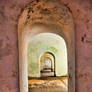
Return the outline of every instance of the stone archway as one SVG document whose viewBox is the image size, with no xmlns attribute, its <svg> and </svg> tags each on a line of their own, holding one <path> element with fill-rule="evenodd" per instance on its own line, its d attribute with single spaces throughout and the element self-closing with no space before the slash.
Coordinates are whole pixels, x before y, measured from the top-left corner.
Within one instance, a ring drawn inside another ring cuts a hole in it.
<svg viewBox="0 0 92 92">
<path fill-rule="evenodd" d="M 45 59 L 46 57 L 52 60 L 52 62 L 54 62 L 53 60 L 55 56 L 55 75 L 58 76 L 63 76 L 67 75 L 67 69 L 68 71 L 67 66 L 68 66 L 67 63 L 68 63 L 67 56 L 67 48 L 66 43 L 63 38 L 56 34 L 52 33 L 41 33 L 37 35 L 36 35 L 30 39 L 31 40 L 27 43 L 28 45 L 28 51 L 27 49 L 28 54 L 28 58 L 26 59 L 28 63 L 28 75 L 31 77 L 41 77 L 40 72 L 40 59 L 42 62 L 44 58 Z M 44 53 L 47 53 L 45 52 L 50 52 L 48 53 L 44 55 Z M 52 54 L 48 54 L 51 53 L 52 53 Z M 53 56 L 51 55 L 53 54 Z"/>
<path fill-rule="evenodd" d="M 41 77 L 52 76 L 56 76 L 55 71 L 55 58 L 53 54 L 49 52 L 44 53 L 41 57 L 40 62 L 40 73 Z"/>
<path fill-rule="evenodd" d="M 24 9 L 24 10 L 19 19 L 18 24 L 18 32 L 19 50 L 19 68 L 20 86 L 20 92 L 28 92 L 28 72 L 27 67 L 28 69 L 27 56 L 28 44 L 31 39 L 31 38 L 40 33 L 53 33 L 58 35 L 64 39 L 66 43 L 67 48 L 68 66 L 69 84 L 68 89 L 69 87 L 69 92 L 74 92 L 75 88 L 75 86 L 73 86 L 75 83 L 75 54 L 74 37 L 74 28 L 73 19 L 71 13 L 66 6 L 60 3 L 59 1 L 55 0 L 36 0 L 32 2 Z"/>
</svg>

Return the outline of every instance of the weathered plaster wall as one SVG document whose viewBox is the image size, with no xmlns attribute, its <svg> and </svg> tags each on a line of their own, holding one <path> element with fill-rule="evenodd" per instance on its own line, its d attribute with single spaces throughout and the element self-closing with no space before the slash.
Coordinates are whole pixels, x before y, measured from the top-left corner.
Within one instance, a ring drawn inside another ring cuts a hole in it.
<svg viewBox="0 0 92 92">
<path fill-rule="evenodd" d="M 0 0 L 0 92 L 19 92 L 18 77 L 18 47 L 17 32 L 17 28 L 18 18 L 20 14 L 23 10 L 26 5 L 33 0 Z M 72 13 L 74 18 L 75 27 L 75 31 L 76 49 L 76 92 L 92 92 L 92 55 L 92 0 L 59 0 L 63 3 L 68 7 Z"/>
</svg>

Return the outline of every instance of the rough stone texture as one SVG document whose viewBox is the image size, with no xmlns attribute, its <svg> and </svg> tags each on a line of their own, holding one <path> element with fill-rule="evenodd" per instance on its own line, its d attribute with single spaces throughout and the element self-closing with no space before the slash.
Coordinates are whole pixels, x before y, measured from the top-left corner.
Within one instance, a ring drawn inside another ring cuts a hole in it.
<svg viewBox="0 0 92 92">
<path fill-rule="evenodd" d="M 67 77 L 47 77 L 49 78 L 44 78 L 38 79 L 40 78 L 36 79 L 32 79 L 28 81 L 29 87 L 30 88 L 48 88 L 51 87 L 49 88 L 60 87 L 62 88 L 63 86 L 66 90 L 68 85 L 68 81 Z"/>
<path fill-rule="evenodd" d="M 67 77 L 49 77 L 47 78 L 39 79 L 35 79 L 29 80 L 28 85 L 29 83 L 29 92 L 64 92 L 68 92 L 68 87 L 67 89 L 68 83 Z M 40 91 L 43 89 L 45 91 Z M 49 91 L 47 91 L 47 90 L 48 90 Z"/>
<path fill-rule="evenodd" d="M 23 10 L 26 5 L 31 1 L 29 0 L 0 0 L 0 92 L 19 92 L 18 81 L 18 47 L 17 42 L 18 44 L 17 35 L 17 24 L 18 18 L 20 14 Z M 69 8 L 72 13 L 74 18 L 75 28 L 75 33 L 76 51 L 76 92 L 92 92 L 92 0 L 59 0 L 63 3 Z M 36 0 L 38 1 L 40 0 Z"/>
</svg>

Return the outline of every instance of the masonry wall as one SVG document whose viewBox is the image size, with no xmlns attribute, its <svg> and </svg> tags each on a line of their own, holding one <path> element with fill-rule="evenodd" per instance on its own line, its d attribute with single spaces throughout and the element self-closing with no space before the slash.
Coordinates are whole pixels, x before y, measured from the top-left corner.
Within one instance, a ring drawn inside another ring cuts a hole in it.
<svg viewBox="0 0 92 92">
<path fill-rule="evenodd" d="M 18 46 L 17 31 L 17 27 L 18 19 L 21 13 L 27 4 L 31 2 L 33 0 L 0 0 L 0 92 L 19 92 L 18 75 L 19 75 L 18 72 Z M 75 38 L 76 44 L 75 42 L 76 50 L 76 92 L 92 92 L 92 0 L 59 0 L 63 3 L 69 8 L 72 13 L 74 19 L 75 27 Z"/>
</svg>

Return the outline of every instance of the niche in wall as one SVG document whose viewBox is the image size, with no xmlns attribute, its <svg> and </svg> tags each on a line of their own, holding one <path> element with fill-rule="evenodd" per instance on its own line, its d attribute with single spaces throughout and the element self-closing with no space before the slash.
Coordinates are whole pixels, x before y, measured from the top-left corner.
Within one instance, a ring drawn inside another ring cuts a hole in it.
<svg viewBox="0 0 92 92">
<path fill-rule="evenodd" d="M 55 57 L 52 53 L 48 52 L 46 52 L 41 56 L 40 63 L 40 77 L 45 77 L 52 76 L 56 76 L 55 69 Z"/>
<path fill-rule="evenodd" d="M 22 13 L 19 19 L 18 24 L 18 29 L 19 55 L 19 67 L 20 87 L 20 92 L 34 92 L 43 90 L 45 92 L 52 92 L 50 91 L 57 92 L 57 91 L 64 92 L 74 92 L 75 90 L 75 55 L 74 36 L 74 26 L 73 19 L 71 13 L 68 9 L 67 7 L 57 0 L 36 0 L 27 5 L 27 6 Z M 47 86 L 48 90 L 44 90 Z M 55 86 L 52 86 L 52 84 L 54 85 L 55 83 Z M 48 83 L 51 83 L 49 86 Z M 42 85 L 47 84 L 44 86 Z M 35 85 L 36 83 L 36 87 Z M 57 86 L 57 90 L 56 88 Z"/>
</svg>

